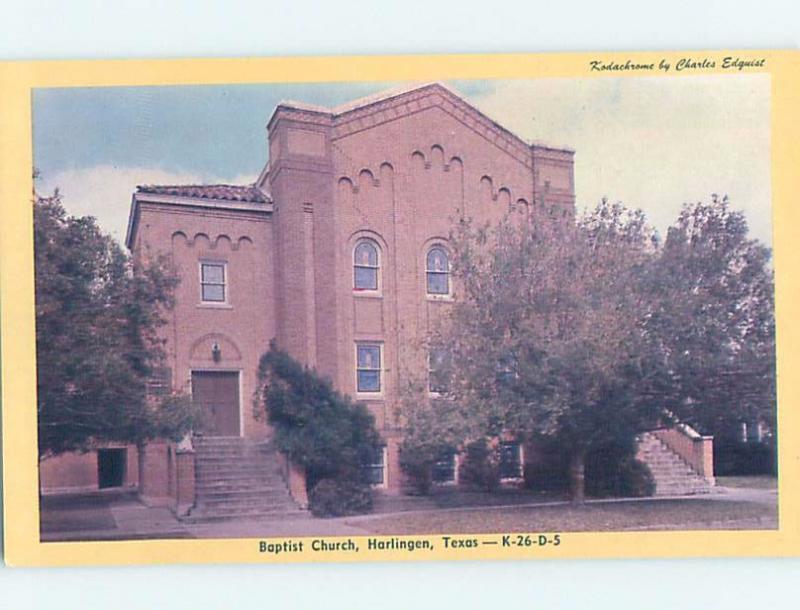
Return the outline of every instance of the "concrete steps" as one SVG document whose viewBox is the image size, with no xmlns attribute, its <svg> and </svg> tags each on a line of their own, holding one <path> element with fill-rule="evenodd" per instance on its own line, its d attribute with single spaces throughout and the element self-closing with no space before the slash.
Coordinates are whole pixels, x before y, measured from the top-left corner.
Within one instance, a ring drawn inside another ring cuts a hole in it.
<svg viewBox="0 0 800 610">
<path fill-rule="evenodd" d="M 259 443 L 236 437 L 195 438 L 196 461 L 195 482 L 195 503 L 186 520 L 196 522 L 220 521 L 235 519 L 278 518 L 285 516 L 305 514 L 292 499 L 281 473 L 277 453 L 269 444 Z"/>
<path fill-rule="evenodd" d="M 676 453 L 655 435 L 649 432 L 640 435 L 637 458 L 647 464 L 650 469 L 656 484 L 655 496 L 673 495 L 686 495 L 710 493 L 712 486 L 706 479 L 697 473 Z"/>
</svg>

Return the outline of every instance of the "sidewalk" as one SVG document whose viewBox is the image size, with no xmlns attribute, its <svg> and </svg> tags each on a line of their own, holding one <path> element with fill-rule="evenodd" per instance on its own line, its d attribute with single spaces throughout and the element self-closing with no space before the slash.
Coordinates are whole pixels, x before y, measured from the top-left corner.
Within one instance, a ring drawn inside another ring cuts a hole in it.
<svg viewBox="0 0 800 610">
<path fill-rule="evenodd" d="M 91 493 L 42 497 L 40 516 L 42 542 L 105 540 L 169 539 L 194 537 L 174 516 L 168 508 L 148 507 L 138 501 L 134 491 L 103 491 Z"/>
<path fill-rule="evenodd" d="M 44 497 L 41 503 L 42 542 L 73 541 L 207 538 L 252 538 L 306 536 L 353 536 L 374 535 L 379 524 L 389 527 L 396 522 L 398 535 L 406 533 L 402 524 L 410 520 L 461 521 L 469 515 L 494 519 L 536 510 L 573 512 L 576 506 L 561 498 L 508 490 L 502 493 L 461 492 L 453 491 L 426 497 L 382 496 L 377 499 L 374 513 L 363 515 L 326 519 L 317 518 L 307 513 L 251 520 L 188 523 L 178 520 L 168 508 L 147 507 L 138 501 L 134 492 L 105 492 L 77 495 Z M 750 489 L 717 487 L 712 493 L 694 496 L 634 498 L 590 499 L 585 504 L 586 509 L 630 505 L 667 506 L 669 502 L 696 503 L 697 508 L 710 502 L 733 506 L 742 504 L 777 508 L 776 490 Z M 770 527 L 771 519 L 753 521 L 749 518 L 738 525 L 730 522 L 734 529 Z M 636 530 L 663 529 L 656 525 L 638 524 Z M 687 529 L 697 529 L 698 524 L 686 522 Z M 717 529 L 720 524 L 709 525 L 709 529 Z"/>
</svg>

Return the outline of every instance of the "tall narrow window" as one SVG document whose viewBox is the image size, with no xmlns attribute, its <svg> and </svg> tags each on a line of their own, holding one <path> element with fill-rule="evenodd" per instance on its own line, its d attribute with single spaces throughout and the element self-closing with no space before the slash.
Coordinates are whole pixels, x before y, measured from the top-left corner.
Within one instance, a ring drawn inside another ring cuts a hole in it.
<svg viewBox="0 0 800 610">
<path fill-rule="evenodd" d="M 430 394 L 440 394 L 448 391 L 448 377 L 450 361 L 449 353 L 446 349 L 440 348 L 432 348 L 429 353 L 428 364 L 428 388 Z"/>
<path fill-rule="evenodd" d="M 522 476 L 522 464 L 521 445 L 517 442 L 500 442 L 500 457 L 499 468 L 501 478 L 506 479 L 518 478 Z"/>
<path fill-rule="evenodd" d="M 383 486 L 385 482 L 385 447 L 376 447 L 370 454 L 366 461 L 362 462 L 361 469 L 361 475 L 362 481 L 366 484 L 374 486 Z"/>
<path fill-rule="evenodd" d="M 367 240 L 361 240 L 356 246 L 354 252 L 354 290 L 359 291 L 377 291 L 379 287 L 379 259 L 378 248 L 374 242 Z"/>
<path fill-rule="evenodd" d="M 378 344 L 358 344 L 356 347 L 357 371 L 357 392 L 362 393 L 381 393 L 381 346 Z"/>
<path fill-rule="evenodd" d="M 226 274 L 225 263 L 221 263 L 201 262 L 200 266 L 201 284 L 201 300 L 204 302 L 213 302 L 224 303 L 226 300 Z"/>
<path fill-rule="evenodd" d="M 434 246 L 428 252 L 426 260 L 427 293 L 431 295 L 448 295 L 450 291 L 449 262 L 447 253 L 443 247 L 439 246 Z"/>
<path fill-rule="evenodd" d="M 432 469 L 432 478 L 435 483 L 451 483 L 456 482 L 456 468 L 457 464 L 455 451 L 451 449 L 444 450 L 437 456 Z"/>
</svg>

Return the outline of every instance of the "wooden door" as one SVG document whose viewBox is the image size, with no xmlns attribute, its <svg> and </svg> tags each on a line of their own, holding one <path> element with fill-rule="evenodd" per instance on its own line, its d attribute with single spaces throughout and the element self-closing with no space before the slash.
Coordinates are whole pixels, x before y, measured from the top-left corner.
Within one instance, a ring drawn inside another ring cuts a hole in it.
<svg viewBox="0 0 800 610">
<path fill-rule="evenodd" d="M 194 371 L 192 375 L 192 398 L 201 407 L 205 414 L 205 423 L 203 431 L 207 436 L 240 436 L 239 391 L 239 372 L 206 372 Z"/>
</svg>

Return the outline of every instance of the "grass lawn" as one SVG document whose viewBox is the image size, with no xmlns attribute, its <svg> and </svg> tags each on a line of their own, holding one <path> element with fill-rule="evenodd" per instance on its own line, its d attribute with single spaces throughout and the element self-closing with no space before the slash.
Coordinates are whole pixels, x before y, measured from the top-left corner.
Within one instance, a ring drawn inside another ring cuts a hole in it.
<svg viewBox="0 0 800 610">
<path fill-rule="evenodd" d="M 590 503 L 583 506 L 564 505 L 533 507 L 507 507 L 499 509 L 447 510 L 418 512 L 359 520 L 352 524 L 373 533 L 389 535 L 462 533 L 612 531 L 641 530 L 752 529 L 777 529 L 777 506 L 748 502 L 701 499 L 677 499 L 673 500 L 650 500 L 631 502 Z"/>
<path fill-rule="evenodd" d="M 716 485 L 724 487 L 747 489 L 762 489 L 773 490 L 777 489 L 778 483 L 777 477 L 766 475 L 759 475 L 755 476 L 736 476 L 716 477 Z"/>
</svg>

